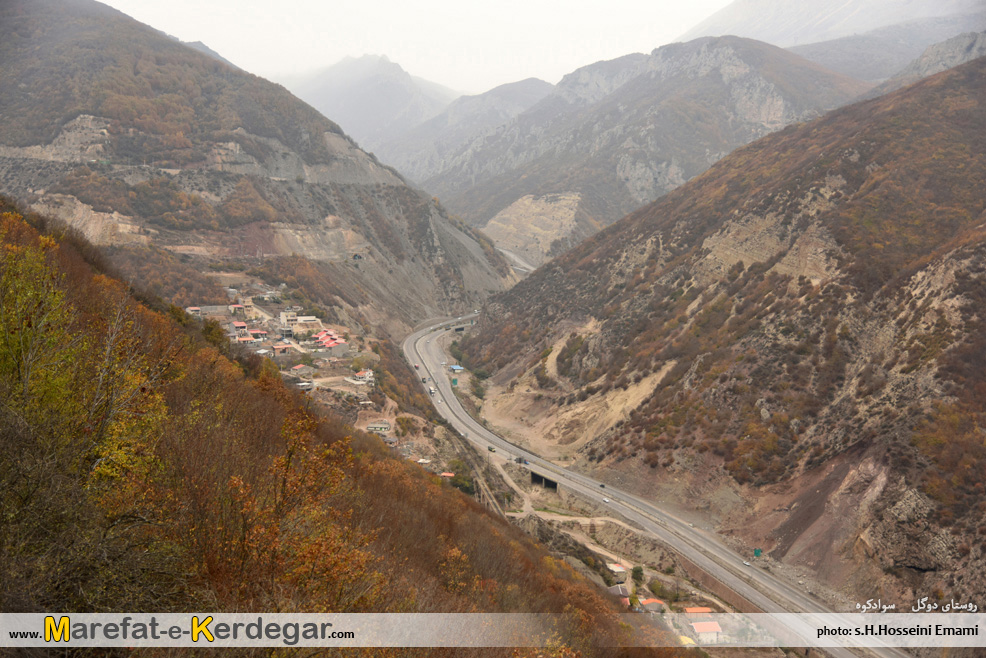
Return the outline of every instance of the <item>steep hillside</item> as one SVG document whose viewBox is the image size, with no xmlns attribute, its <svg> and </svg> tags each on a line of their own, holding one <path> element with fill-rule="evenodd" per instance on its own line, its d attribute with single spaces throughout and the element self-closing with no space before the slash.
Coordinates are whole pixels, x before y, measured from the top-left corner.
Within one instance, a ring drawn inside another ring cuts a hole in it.
<svg viewBox="0 0 986 658">
<path fill-rule="evenodd" d="M 326 263 L 329 270 L 399 324 L 469 306 L 508 281 L 506 264 L 470 230 L 450 221 L 439 205 L 360 149 L 334 124 L 281 88 L 186 47 L 104 5 L 86 0 L 19 0 L 2 4 L 0 17 L 8 35 L 0 44 L 3 67 L 0 83 L 0 189 L 79 227 L 90 240 L 102 244 L 154 244 L 175 252 L 210 258 L 244 258 L 296 254 Z"/>
<path fill-rule="evenodd" d="M 154 613 L 207 609 L 218 612 L 264 611 L 347 612 L 575 612 L 581 623 L 542 629 L 554 638 L 559 655 L 612 656 L 617 629 L 616 603 L 503 519 L 492 515 L 435 475 L 392 455 L 379 439 L 356 432 L 336 416 L 313 413 L 310 400 L 286 388 L 269 360 L 241 353 L 178 308 L 133 299 L 126 285 L 103 270 L 99 252 L 57 222 L 20 213 L 0 196 L 0 476 L 0 606 L 6 614 L 50 611 Z"/>
<path fill-rule="evenodd" d="M 597 63 L 567 75 L 546 98 L 493 133 L 477 139 L 444 160 L 441 170 L 422 184 L 468 221 L 489 231 L 493 240 L 537 265 L 641 205 L 653 200 L 701 172 L 731 150 L 792 122 L 810 119 L 859 95 L 867 85 L 833 73 L 781 49 L 745 39 L 726 37 L 665 46 L 648 55 L 630 55 L 613 61 Z M 554 198 L 564 199 L 564 207 L 550 208 Z M 545 226 L 545 216 L 558 218 Z"/>
<path fill-rule="evenodd" d="M 185 45 L 222 62 L 234 68 L 240 68 L 209 47 L 201 41 L 196 41 L 194 42 L 181 42 Z"/>
<path fill-rule="evenodd" d="M 403 131 L 378 147 L 375 152 L 381 160 L 395 167 L 406 176 L 415 181 L 426 180 L 437 172 L 445 158 L 469 142 L 488 133 L 528 109 L 549 94 L 554 86 L 535 77 L 518 82 L 502 85 L 482 94 L 457 98 L 439 115 L 417 126 Z"/>
<path fill-rule="evenodd" d="M 866 32 L 827 41 L 791 47 L 791 51 L 831 70 L 872 82 L 881 82 L 899 73 L 920 55 L 926 48 L 965 32 L 986 29 L 986 11 L 975 14 L 922 19 L 900 23 Z"/>
<path fill-rule="evenodd" d="M 595 470 L 638 492 L 707 509 L 742 546 L 761 546 L 776 559 L 811 569 L 844 592 L 879 592 L 906 602 L 935 590 L 969 601 L 986 595 L 986 492 L 981 475 L 986 467 L 986 71 L 985 57 L 892 94 L 832 112 L 817 121 L 790 127 L 738 150 L 695 179 L 554 260 L 487 305 L 478 332 L 463 343 L 465 364 L 495 373 L 484 408 L 489 418 L 557 455 L 577 456 L 576 467 Z"/>
<path fill-rule="evenodd" d="M 288 84 L 291 90 L 326 116 L 333 118 L 366 150 L 375 151 L 383 144 L 442 112 L 459 94 L 442 86 L 410 75 L 398 64 L 390 61 L 384 56 L 365 55 L 358 58 L 349 57 L 334 65 Z"/>
<path fill-rule="evenodd" d="M 978 58 L 986 56 L 986 32 L 968 32 L 930 46 L 917 58 L 906 67 L 884 83 L 873 89 L 867 95 L 875 96 L 893 91 L 914 83 L 921 79 Z"/>
<path fill-rule="evenodd" d="M 764 41 L 784 47 L 829 40 L 860 33 L 911 20 L 971 13 L 982 10 L 981 0 L 828 0 L 818 0 L 809 3 L 789 2 L 777 2 L 773 0 L 736 0 L 682 35 L 679 39 L 686 40 L 706 36 L 735 35 Z"/>
</svg>

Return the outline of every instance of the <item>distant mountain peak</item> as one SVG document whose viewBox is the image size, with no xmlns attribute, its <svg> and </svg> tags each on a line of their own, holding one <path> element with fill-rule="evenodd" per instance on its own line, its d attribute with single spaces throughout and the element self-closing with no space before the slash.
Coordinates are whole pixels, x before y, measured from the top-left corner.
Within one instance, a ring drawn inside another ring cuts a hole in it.
<svg viewBox="0 0 986 658">
<path fill-rule="evenodd" d="M 328 117 L 337 122 L 367 150 L 373 150 L 394 136 L 437 115 L 460 94 L 444 86 L 412 75 L 385 55 L 367 54 L 359 57 L 346 57 L 335 64 L 285 84 L 296 94 Z"/>
</svg>

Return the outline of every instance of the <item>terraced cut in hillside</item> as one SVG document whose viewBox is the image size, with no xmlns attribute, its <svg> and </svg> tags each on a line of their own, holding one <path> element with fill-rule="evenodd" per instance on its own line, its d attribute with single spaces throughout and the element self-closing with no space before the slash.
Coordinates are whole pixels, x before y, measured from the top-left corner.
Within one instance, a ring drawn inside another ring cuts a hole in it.
<svg viewBox="0 0 986 658">
<path fill-rule="evenodd" d="M 494 372 L 496 403 L 536 396 L 541 420 L 626 388 L 673 364 L 651 395 L 604 432 L 558 439 L 581 445 L 578 466 L 617 474 L 640 491 L 669 493 L 666 481 L 677 480 L 678 494 L 721 515 L 722 528 L 786 561 L 812 568 L 833 585 L 857 588 L 883 587 L 905 597 L 936 589 L 972 598 L 986 593 L 986 491 L 981 475 L 986 467 L 986 78 L 986 60 L 980 59 L 882 98 L 835 111 L 817 121 L 786 129 L 733 153 L 700 177 L 621 221 L 544 267 L 487 306 L 478 332 L 462 342 L 466 364 Z M 806 504 L 822 495 L 825 505 Z M 592 321 L 599 331 L 581 331 Z"/>
<path fill-rule="evenodd" d="M 361 150 L 338 126 L 282 88 L 178 43 L 106 6 L 87 0 L 16 0 L 0 6 L 0 21 L 7 29 L 0 50 L 4 66 L 0 86 L 0 190 L 81 230 L 89 240 L 101 244 L 140 246 L 151 244 L 191 257 L 206 259 L 254 259 L 295 254 L 332 265 L 336 277 L 380 308 L 388 308 L 395 328 L 441 313 L 467 308 L 513 281 L 507 264 L 477 232 L 450 218 L 434 199 L 408 186 L 398 173 Z"/>
</svg>

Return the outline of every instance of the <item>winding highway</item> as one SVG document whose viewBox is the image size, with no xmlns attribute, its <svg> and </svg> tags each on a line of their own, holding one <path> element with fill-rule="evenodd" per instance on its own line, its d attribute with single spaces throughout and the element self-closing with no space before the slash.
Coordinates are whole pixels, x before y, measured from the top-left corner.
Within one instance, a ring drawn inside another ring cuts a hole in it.
<svg viewBox="0 0 986 658">
<path fill-rule="evenodd" d="M 469 441 L 484 450 L 491 446 L 496 448 L 498 455 L 508 460 L 518 457 L 528 460 L 531 470 L 552 480 L 569 490 L 608 507 L 610 511 L 636 523 L 651 535 L 686 557 L 703 570 L 745 598 L 763 612 L 825 614 L 835 612 L 816 598 L 769 572 L 747 563 L 745 558 L 728 547 L 712 534 L 696 528 L 642 498 L 602 483 L 585 475 L 569 471 L 505 440 L 487 429 L 465 411 L 452 391 L 451 382 L 443 363 L 448 359 L 437 340 L 442 334 L 475 317 L 476 313 L 436 323 L 410 334 L 401 345 L 409 363 L 419 364 L 418 376 L 431 379 L 422 386 L 436 388 L 435 406 L 440 414 Z M 826 652 L 839 658 L 848 658 L 868 654 L 888 658 L 905 658 L 908 654 L 896 648 L 858 649 L 825 648 Z"/>
</svg>

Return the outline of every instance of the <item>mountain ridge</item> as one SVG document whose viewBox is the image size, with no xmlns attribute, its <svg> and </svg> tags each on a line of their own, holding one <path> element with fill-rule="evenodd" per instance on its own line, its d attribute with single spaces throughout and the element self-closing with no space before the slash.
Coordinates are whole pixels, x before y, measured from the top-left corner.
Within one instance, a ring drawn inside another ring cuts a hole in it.
<svg viewBox="0 0 986 658">
<path fill-rule="evenodd" d="M 442 113 L 408 130 L 380 146 L 377 150 L 379 157 L 390 164 L 414 181 L 426 180 L 436 172 L 444 157 L 471 141 L 481 137 L 529 108 L 549 93 L 553 86 L 534 77 L 517 82 L 501 85 L 485 93 L 473 96 L 462 96 L 453 101 Z"/>
<path fill-rule="evenodd" d="M 397 172 L 363 151 L 333 122 L 277 85 L 233 68 L 174 41 L 108 7 L 83 0 L 46 0 L 6 3 L 0 13 L 11 34 L 0 47 L 5 65 L 0 89 L 0 188 L 37 208 L 76 224 L 91 240 L 104 244 L 156 244 L 186 257 L 207 260 L 297 254 L 323 262 L 346 288 L 363 290 L 363 305 L 384 308 L 393 332 L 427 317 L 471 306 L 512 280 L 505 262 L 474 231 L 450 219 L 442 207 L 424 193 L 410 188 Z"/>
<path fill-rule="evenodd" d="M 986 32 L 969 32 L 952 37 L 945 41 L 931 45 L 917 58 L 906 67 L 882 84 L 867 93 L 867 97 L 885 94 L 911 84 L 921 79 L 980 57 L 986 56 Z"/>
<path fill-rule="evenodd" d="M 930 18 L 898 23 L 859 34 L 843 37 L 829 41 L 793 46 L 791 51 L 832 70 L 872 82 L 882 82 L 898 73 L 919 57 L 926 48 L 964 32 L 986 30 L 986 12 L 977 14 Z"/>
<path fill-rule="evenodd" d="M 558 195 L 580 197 L 574 212 L 564 219 L 566 229 L 547 232 L 538 245 L 538 236 L 526 235 L 523 221 L 511 227 L 518 244 L 528 241 L 522 258 L 537 265 L 616 219 L 684 182 L 736 147 L 792 121 L 805 120 L 853 98 L 868 88 L 866 84 L 841 76 L 774 46 L 735 37 L 722 37 L 660 47 L 649 55 L 637 54 L 586 66 L 564 77 L 550 95 L 509 122 L 445 159 L 440 171 L 421 184 L 439 196 L 451 211 L 480 227 L 504 223 L 498 213 L 512 211 L 511 204 Z M 493 239 L 508 243 L 512 237 L 502 233 Z"/>
<path fill-rule="evenodd" d="M 771 0 L 735 0 L 728 5 L 683 34 L 678 40 L 687 40 L 705 36 L 729 34 L 751 38 L 786 47 L 834 39 L 910 20 L 969 13 L 982 10 L 981 3 L 976 0 L 875 0 L 821 0 L 811 3 L 776 3 Z"/>
<path fill-rule="evenodd" d="M 775 560 L 809 569 L 834 588 L 862 592 L 875 587 L 906 600 L 933 586 L 974 598 L 986 591 L 981 568 L 986 552 L 979 535 L 986 492 L 971 474 L 986 466 L 983 362 L 986 288 L 986 104 L 986 59 L 981 58 L 888 95 L 839 109 L 809 123 L 788 127 L 737 150 L 696 178 L 583 242 L 486 304 L 476 334 L 460 342 L 465 365 L 492 373 L 484 405 L 492 424 L 505 423 L 521 443 L 537 441 L 544 451 L 575 457 L 574 467 L 603 474 L 642 495 L 709 507 L 721 530 L 746 546 L 762 546 Z"/>
<path fill-rule="evenodd" d="M 439 84 L 410 75 L 398 64 L 381 55 L 365 55 L 357 58 L 348 57 L 333 65 L 304 77 L 290 82 L 292 91 L 326 116 L 332 117 L 368 151 L 373 151 L 395 136 L 439 114 L 460 94 Z"/>
</svg>

